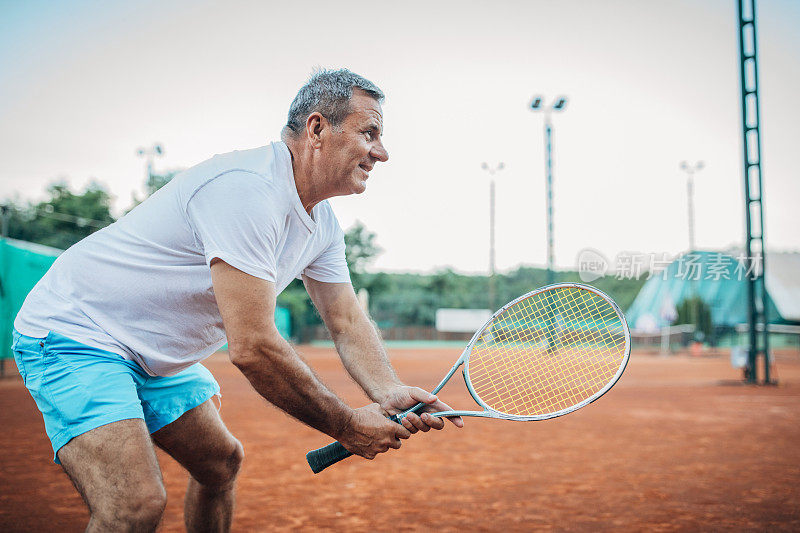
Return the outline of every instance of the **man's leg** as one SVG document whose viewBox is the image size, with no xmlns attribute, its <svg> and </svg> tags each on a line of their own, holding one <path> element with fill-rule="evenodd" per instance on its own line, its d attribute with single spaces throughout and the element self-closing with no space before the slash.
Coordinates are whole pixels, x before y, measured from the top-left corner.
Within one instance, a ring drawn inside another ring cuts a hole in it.
<svg viewBox="0 0 800 533">
<path fill-rule="evenodd" d="M 59 449 L 58 456 L 64 469 L 88 506 L 91 514 L 86 532 L 105 531 L 154 531 L 159 522 L 166 503 L 166 494 L 163 484 L 160 470 L 148 431 L 142 419 L 127 419 L 101 426 L 75 437 Z"/>
<path fill-rule="evenodd" d="M 230 531 L 235 497 L 235 481 L 244 456 L 243 449 L 238 440 L 227 430 L 211 400 L 209 400 L 183 414 L 179 419 L 152 433 L 152 439 L 190 473 L 184 508 L 186 531 Z"/>
</svg>

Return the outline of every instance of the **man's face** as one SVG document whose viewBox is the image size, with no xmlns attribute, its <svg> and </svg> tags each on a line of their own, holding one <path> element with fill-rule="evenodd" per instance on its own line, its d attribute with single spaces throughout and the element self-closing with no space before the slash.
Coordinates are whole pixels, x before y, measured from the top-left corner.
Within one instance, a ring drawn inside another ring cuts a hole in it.
<svg viewBox="0 0 800 533">
<path fill-rule="evenodd" d="M 377 161 L 388 161 L 388 153 L 382 144 L 383 122 L 381 105 L 374 99 L 356 88 L 350 101 L 350 113 L 341 124 L 330 131 L 329 141 L 324 149 L 324 158 L 327 176 L 337 195 L 357 194 L 365 191 L 369 173 Z"/>
</svg>

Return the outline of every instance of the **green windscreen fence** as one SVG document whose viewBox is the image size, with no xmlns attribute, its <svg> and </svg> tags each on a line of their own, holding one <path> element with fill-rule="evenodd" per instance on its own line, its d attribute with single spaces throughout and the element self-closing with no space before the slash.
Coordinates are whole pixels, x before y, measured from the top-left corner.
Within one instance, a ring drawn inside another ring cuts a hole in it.
<svg viewBox="0 0 800 533">
<path fill-rule="evenodd" d="M 13 357 L 11 349 L 13 322 L 28 293 L 51 266 L 61 252 L 61 250 L 32 243 L 10 239 L 0 239 L 0 312 L 0 359 Z M 278 330 L 284 338 L 291 338 L 291 318 L 288 309 L 277 307 L 275 315 L 275 320 Z"/>
<path fill-rule="evenodd" d="M 13 321 L 24 300 L 28 293 L 49 268 L 61 252 L 61 250 L 32 243 L 10 239 L 1 239 L 0 244 L 0 304 L 2 308 L 2 314 L 0 318 L 0 358 L 12 358 L 11 348 Z"/>
</svg>

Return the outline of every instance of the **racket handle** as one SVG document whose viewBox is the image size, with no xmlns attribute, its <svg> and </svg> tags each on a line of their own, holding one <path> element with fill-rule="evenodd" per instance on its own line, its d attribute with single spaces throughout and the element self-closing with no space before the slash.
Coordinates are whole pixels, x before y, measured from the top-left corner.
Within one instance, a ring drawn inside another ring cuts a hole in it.
<svg viewBox="0 0 800 533">
<path fill-rule="evenodd" d="M 313 472 L 316 474 L 328 467 L 352 455 L 344 446 L 337 441 L 329 444 L 321 448 L 311 451 L 306 454 L 307 461 Z M 397 415 L 392 415 L 389 419 L 400 424 Z"/>
<path fill-rule="evenodd" d="M 334 442 L 321 448 L 311 451 L 306 454 L 306 458 L 310 467 L 315 474 L 320 472 L 326 468 L 352 455 L 343 445 L 338 442 Z"/>
</svg>

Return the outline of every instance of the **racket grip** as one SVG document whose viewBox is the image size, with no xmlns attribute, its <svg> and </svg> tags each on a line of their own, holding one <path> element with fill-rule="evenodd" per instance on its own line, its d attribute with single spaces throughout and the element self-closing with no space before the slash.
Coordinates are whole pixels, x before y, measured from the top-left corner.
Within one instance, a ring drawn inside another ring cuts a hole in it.
<svg viewBox="0 0 800 533">
<path fill-rule="evenodd" d="M 320 472 L 326 468 L 352 455 L 346 448 L 337 441 L 329 444 L 321 448 L 311 451 L 306 454 L 307 461 L 312 470 L 315 474 Z M 389 419 L 399 424 L 399 415 L 392 415 Z"/>
<path fill-rule="evenodd" d="M 334 442 L 321 448 L 311 451 L 306 454 L 306 458 L 310 467 L 315 474 L 320 472 L 326 468 L 352 455 L 343 445 L 338 442 Z"/>
</svg>

